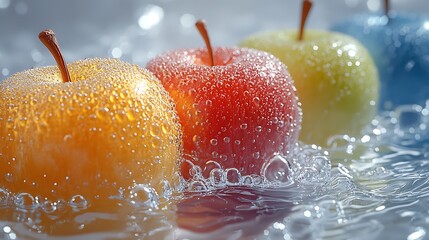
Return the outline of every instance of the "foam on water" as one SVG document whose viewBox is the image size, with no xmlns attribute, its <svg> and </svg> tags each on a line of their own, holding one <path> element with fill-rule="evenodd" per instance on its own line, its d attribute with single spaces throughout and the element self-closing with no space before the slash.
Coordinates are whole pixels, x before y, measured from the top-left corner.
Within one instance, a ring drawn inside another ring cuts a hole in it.
<svg viewBox="0 0 429 240">
<path fill-rule="evenodd" d="M 191 180 L 180 178 L 176 186 L 165 182 L 164 192 L 158 192 L 142 182 L 107 199 L 86 199 L 80 195 L 75 195 L 71 199 L 54 201 L 25 193 L 12 194 L 5 189 L 0 189 L 0 236 L 5 239 L 28 238 L 85 239 L 90 237 L 124 239 L 132 238 L 143 239 L 207 239 L 214 238 L 237 239 L 249 238 L 254 239 L 421 239 L 427 238 L 429 202 L 429 151 L 428 106 L 402 106 L 394 111 L 380 114 L 367 126 L 359 137 L 340 135 L 331 137 L 327 148 L 299 143 L 286 155 L 274 155 L 264 164 L 260 175 L 241 175 L 238 169 L 230 168 L 224 169 L 214 161 L 209 161 L 203 166 L 194 166 L 189 160 Z"/>
</svg>

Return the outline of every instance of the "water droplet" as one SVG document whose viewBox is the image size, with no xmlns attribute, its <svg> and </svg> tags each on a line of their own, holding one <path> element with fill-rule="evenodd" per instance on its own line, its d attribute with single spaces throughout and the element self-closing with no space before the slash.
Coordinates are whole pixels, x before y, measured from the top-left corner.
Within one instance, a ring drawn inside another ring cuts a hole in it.
<svg viewBox="0 0 429 240">
<path fill-rule="evenodd" d="M 52 213 L 55 212 L 57 208 L 55 203 L 54 203 L 50 201 L 46 201 L 44 202 L 43 202 L 42 206 L 41 206 L 44 212 L 50 214 L 48 213 Z"/>
<path fill-rule="evenodd" d="M 14 205 L 15 203 L 16 207 L 27 210 L 32 210 L 36 208 L 37 206 L 36 202 L 34 198 L 31 194 L 27 193 L 21 193 L 17 195 L 14 200 Z"/>
<path fill-rule="evenodd" d="M 86 209 L 88 206 L 88 201 L 81 195 L 75 195 L 70 199 L 69 204 L 69 205 L 74 211 L 78 211 Z"/>
<path fill-rule="evenodd" d="M 159 202 L 159 198 L 157 192 L 152 188 L 144 184 L 138 184 L 134 186 L 133 186 L 129 193 L 129 199 L 132 204 L 138 206 L 143 206 L 153 208 L 158 208 Z"/>
<path fill-rule="evenodd" d="M 254 96 L 253 101 L 257 107 L 260 103 L 260 98 L 259 97 L 255 97 Z"/>
<path fill-rule="evenodd" d="M 253 158 L 258 159 L 260 158 L 260 152 L 255 152 L 252 154 Z"/>
<path fill-rule="evenodd" d="M 68 134 L 64 136 L 63 141 L 66 142 L 72 139 L 72 135 L 70 134 Z"/>
<path fill-rule="evenodd" d="M 213 169 L 210 173 L 210 179 L 209 177 L 210 182 L 213 186 L 220 187 L 224 186 L 225 184 L 225 178 L 222 170 L 220 169 Z"/>
<path fill-rule="evenodd" d="M 290 171 L 289 164 L 285 158 L 280 155 L 275 155 L 275 156 L 265 163 L 262 169 L 264 178 L 269 181 L 271 182 L 275 182 L 284 183 L 289 181 L 289 173 Z"/>
<path fill-rule="evenodd" d="M 222 168 L 220 164 L 216 161 L 208 161 L 204 166 L 202 173 L 202 176 L 205 178 L 209 178 L 212 171 L 216 169 L 220 169 Z"/>
<path fill-rule="evenodd" d="M 189 172 L 190 176 L 197 176 L 201 175 L 202 171 L 200 166 L 195 165 L 191 163 L 191 167 L 192 166 L 189 170 Z"/>
<path fill-rule="evenodd" d="M 12 182 L 13 180 L 13 175 L 10 173 L 6 173 L 5 176 L 5 180 L 9 182 Z"/>
<path fill-rule="evenodd" d="M 237 185 L 241 183 L 242 181 L 241 174 L 237 169 L 233 168 L 228 168 L 230 169 L 226 169 L 225 174 L 226 175 L 225 178 L 227 182 L 227 184 L 232 185 Z"/>
<path fill-rule="evenodd" d="M 199 143 L 201 141 L 201 137 L 198 135 L 194 135 L 193 138 L 193 142 L 195 143 Z"/>
</svg>

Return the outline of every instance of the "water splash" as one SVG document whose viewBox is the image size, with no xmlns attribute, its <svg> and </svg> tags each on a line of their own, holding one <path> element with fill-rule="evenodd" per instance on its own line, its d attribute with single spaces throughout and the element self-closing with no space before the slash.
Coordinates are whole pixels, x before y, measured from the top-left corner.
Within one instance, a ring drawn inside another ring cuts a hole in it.
<svg viewBox="0 0 429 240">
<path fill-rule="evenodd" d="M 159 233 L 162 238 L 174 236 L 179 239 L 200 239 L 229 237 L 234 232 L 235 238 L 270 239 L 353 239 L 361 238 L 372 239 L 386 238 L 424 239 L 429 226 L 426 213 L 429 209 L 428 193 L 429 185 L 429 147 L 426 127 L 429 117 L 426 113 L 428 106 L 404 106 L 394 111 L 381 113 L 365 128 L 361 135 L 353 137 L 342 135 L 332 137 L 326 149 L 314 145 L 296 144 L 287 155 L 274 155 L 266 162 L 260 174 L 241 175 L 239 169 L 231 168 L 223 169 L 221 165 L 214 161 L 202 166 L 191 166 L 191 179 L 187 180 L 178 176 L 177 184 L 165 183 L 164 193 L 158 193 L 146 184 L 137 184 L 110 199 L 94 199 L 89 201 L 78 195 L 66 201 L 53 201 L 24 193 L 15 195 L 0 189 L 1 210 L 16 212 L 2 221 L 8 232 L 21 236 L 32 236 L 40 239 L 43 233 L 60 238 L 66 236 L 60 230 L 56 230 L 58 235 L 48 233 L 47 229 L 69 229 L 73 236 L 85 237 L 87 233 L 114 238 L 148 238 Z M 40 235 L 27 235 L 36 229 Z M 110 234 L 110 229 L 115 229 L 115 235 Z"/>
</svg>

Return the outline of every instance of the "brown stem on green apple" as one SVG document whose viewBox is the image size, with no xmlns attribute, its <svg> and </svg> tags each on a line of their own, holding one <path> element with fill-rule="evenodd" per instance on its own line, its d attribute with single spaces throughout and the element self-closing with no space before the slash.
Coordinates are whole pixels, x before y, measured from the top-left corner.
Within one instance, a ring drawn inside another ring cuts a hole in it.
<svg viewBox="0 0 429 240">
<path fill-rule="evenodd" d="M 53 56 L 61 73 L 62 78 L 63 82 L 71 82 L 71 80 L 69 72 L 61 52 L 56 38 L 54 32 L 50 29 L 46 29 L 39 34 L 39 38 L 42 43 L 46 46 Z"/>
<path fill-rule="evenodd" d="M 208 52 L 210 60 L 210 66 L 214 66 L 214 57 L 212 48 L 211 44 L 207 30 L 204 20 L 198 20 L 195 24 L 195 25 L 199 31 L 205 42 Z"/>
<path fill-rule="evenodd" d="M 300 26 L 299 30 L 298 41 L 302 41 L 303 40 L 304 30 L 307 18 L 312 6 L 312 1 L 310 0 L 303 0 L 302 9 Z"/>
</svg>

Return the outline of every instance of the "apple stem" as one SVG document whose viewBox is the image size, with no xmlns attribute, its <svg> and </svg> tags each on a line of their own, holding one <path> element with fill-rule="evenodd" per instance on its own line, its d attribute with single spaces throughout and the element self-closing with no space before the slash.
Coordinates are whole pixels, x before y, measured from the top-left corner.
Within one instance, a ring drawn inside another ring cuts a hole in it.
<svg viewBox="0 0 429 240">
<path fill-rule="evenodd" d="M 390 1 L 388 0 L 386 0 L 384 1 L 385 5 L 385 16 L 389 19 L 390 19 L 389 15 L 390 9 Z"/>
<path fill-rule="evenodd" d="M 312 6 L 312 1 L 310 0 L 303 0 L 301 16 L 301 19 L 299 31 L 298 41 L 302 41 L 303 40 L 304 30 L 307 18 Z"/>
<path fill-rule="evenodd" d="M 40 41 L 46 46 L 53 56 L 61 73 L 62 78 L 63 82 L 71 82 L 71 78 L 67 67 L 62 54 L 60 50 L 59 45 L 55 36 L 55 34 L 52 29 L 47 29 L 41 32 L 40 31 L 39 37 Z"/>
<path fill-rule="evenodd" d="M 199 31 L 205 42 L 208 52 L 210 60 L 210 66 L 214 66 L 214 58 L 213 51 L 210 40 L 207 30 L 206 25 L 204 20 L 198 20 L 195 24 L 196 27 Z"/>
</svg>

